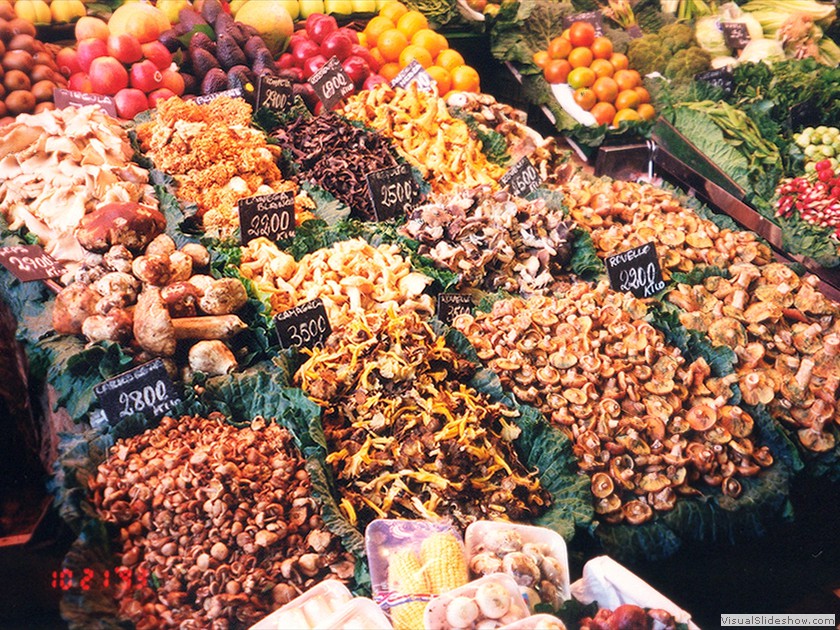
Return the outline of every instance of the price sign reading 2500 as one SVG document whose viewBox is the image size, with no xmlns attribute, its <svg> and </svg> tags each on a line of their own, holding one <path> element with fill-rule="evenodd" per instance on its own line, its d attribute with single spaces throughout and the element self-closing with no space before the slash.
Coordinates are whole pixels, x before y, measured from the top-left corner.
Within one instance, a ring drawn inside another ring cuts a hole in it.
<svg viewBox="0 0 840 630">
<path fill-rule="evenodd" d="M 328 338 L 332 331 L 324 305 L 321 299 L 315 299 L 287 310 L 276 315 L 274 319 L 276 331 L 282 348 L 299 347 L 313 348 L 321 344 Z"/>
<path fill-rule="evenodd" d="M 386 220 L 407 214 L 420 198 L 419 186 L 412 175 L 409 164 L 402 164 L 397 166 L 372 172 L 366 175 L 369 193 L 377 220 Z"/>
</svg>

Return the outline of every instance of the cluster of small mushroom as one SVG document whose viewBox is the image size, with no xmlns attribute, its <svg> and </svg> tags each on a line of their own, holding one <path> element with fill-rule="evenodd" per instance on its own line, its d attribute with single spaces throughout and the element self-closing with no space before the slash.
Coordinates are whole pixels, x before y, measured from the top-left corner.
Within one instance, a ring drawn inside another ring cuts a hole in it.
<svg viewBox="0 0 840 630">
<path fill-rule="evenodd" d="M 137 216 L 146 216 L 144 228 L 119 233 L 121 206 L 130 204 L 113 204 L 88 215 L 77 232 L 89 251 L 95 252 L 75 274 L 74 281 L 58 293 L 53 312 L 53 328 L 61 334 L 83 334 L 89 342 L 114 341 L 131 348 L 138 362 L 162 356 L 174 376 L 178 368 L 171 359 L 176 353 L 179 338 L 189 340 L 188 360 L 190 369 L 213 375 L 226 374 L 237 367 L 236 357 L 223 340 L 229 339 L 247 327 L 235 313 L 247 302 L 247 293 L 240 280 L 232 278 L 215 279 L 206 273 L 211 258 L 207 249 L 200 244 L 186 244 L 179 249 L 168 235 L 160 234 L 163 225 L 154 214 L 138 215 L 136 207 L 131 209 L 135 228 L 139 225 Z"/>
<path fill-rule="evenodd" d="M 696 286 L 680 285 L 668 295 L 668 299 L 686 312 L 679 317 L 686 327 L 705 332 L 714 344 L 731 347 L 738 357 L 739 384 L 744 401 L 750 405 L 767 404 L 771 414 L 796 431 L 800 442 L 808 450 L 821 452 L 833 449 L 836 443 L 834 424 L 840 425 L 840 406 L 837 401 L 840 374 L 840 307 L 816 290 L 816 278 L 803 280 L 792 270 L 779 262 L 760 266 L 740 263 L 729 268 L 730 278 L 713 276 Z"/>
<path fill-rule="evenodd" d="M 133 592 L 127 588 L 115 593 L 121 613 L 133 621 L 138 630 L 153 628 L 210 628 L 247 627 L 327 577 L 348 581 L 355 569 L 352 555 L 342 550 L 339 539 L 324 528 L 319 506 L 310 493 L 310 478 L 301 455 L 292 445 L 291 433 L 275 424 L 256 419 L 249 427 L 238 429 L 211 414 L 209 420 L 200 417 L 164 418 L 159 426 L 137 436 L 116 442 L 91 485 L 93 502 L 102 519 L 120 526 L 121 565 L 137 575 L 149 576 L 149 582 Z"/>
<path fill-rule="evenodd" d="M 550 605 L 553 610 L 558 610 L 565 600 L 564 589 L 567 578 L 566 569 L 561 561 L 551 555 L 549 545 L 535 542 L 525 542 L 515 529 L 492 530 L 485 533 L 480 542 L 473 551 L 469 564 L 471 575 L 479 577 L 494 573 L 503 572 L 511 576 L 527 596 L 527 601 L 532 610 L 536 604 L 543 602 Z"/>
<path fill-rule="evenodd" d="M 574 284 L 562 298 L 537 297 L 496 301 L 490 314 L 458 315 L 453 325 L 468 337 L 479 355 L 517 397 L 540 408 L 553 425 L 560 427 L 573 441 L 579 467 L 591 475 L 596 512 L 610 522 L 642 523 L 653 517 L 654 512 L 673 509 L 678 494 L 698 494 L 697 483 L 720 487 L 724 494 L 736 498 L 742 490 L 738 477 L 754 475 L 774 461 L 768 448 L 753 444 L 753 420 L 742 408 L 728 404 L 737 375 L 714 378 L 706 361 L 699 359 L 688 365 L 678 349 L 667 345 L 662 334 L 642 319 L 645 305 L 631 296 L 610 291 L 604 283 L 594 289 L 582 282 Z"/>
<path fill-rule="evenodd" d="M 527 616 L 528 612 L 518 593 L 509 591 L 505 584 L 490 578 L 475 587 L 472 593 L 465 592 L 468 587 L 458 589 L 459 594 L 447 601 L 442 611 L 443 619 L 437 621 L 434 626 L 446 630 L 472 629 L 477 630 L 493 630 L 515 622 Z"/>
<path fill-rule="evenodd" d="M 490 291 L 501 290 L 519 292 L 525 295 L 548 292 L 557 288 L 556 278 L 568 262 L 571 252 L 571 232 L 573 225 L 561 212 L 549 209 L 543 200 L 527 201 L 504 191 L 494 191 L 487 186 L 434 196 L 428 203 L 414 208 L 402 232 L 420 242 L 419 253 L 432 259 L 438 265 L 458 274 L 460 287 L 480 287 Z"/>
<path fill-rule="evenodd" d="M 599 256 L 604 257 L 651 242 L 655 243 L 664 279 L 669 279 L 672 271 L 689 272 L 697 265 L 709 265 L 723 267 L 740 262 L 769 263 L 772 259 L 772 251 L 751 232 L 718 228 L 714 223 L 698 216 L 693 210 L 683 207 L 671 193 L 649 184 L 612 180 L 590 180 L 581 174 L 559 188 L 563 192 L 572 218 L 581 226 L 589 230 Z"/>
</svg>

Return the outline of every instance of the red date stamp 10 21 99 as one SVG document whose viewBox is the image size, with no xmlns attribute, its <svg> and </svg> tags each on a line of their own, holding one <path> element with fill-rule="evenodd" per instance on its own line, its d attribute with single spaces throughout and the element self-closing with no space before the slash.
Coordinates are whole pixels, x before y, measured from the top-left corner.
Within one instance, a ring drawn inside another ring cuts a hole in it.
<svg viewBox="0 0 840 630">
<path fill-rule="evenodd" d="M 138 590 L 147 586 L 149 579 L 149 571 L 141 566 L 135 569 L 121 566 L 113 569 L 94 569 L 89 567 L 73 570 L 66 568 L 52 572 L 51 587 L 58 590 L 67 591 L 78 589 L 84 591 L 103 591 L 112 587 L 124 591 Z"/>
</svg>

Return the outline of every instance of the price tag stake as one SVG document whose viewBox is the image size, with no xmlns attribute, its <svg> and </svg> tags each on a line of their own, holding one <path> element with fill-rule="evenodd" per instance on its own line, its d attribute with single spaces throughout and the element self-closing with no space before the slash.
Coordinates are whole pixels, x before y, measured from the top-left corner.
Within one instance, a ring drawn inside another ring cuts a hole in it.
<svg viewBox="0 0 840 630">
<path fill-rule="evenodd" d="M 265 237 L 274 242 L 294 237 L 295 230 L 295 216 L 294 197 L 292 193 L 288 191 L 281 192 L 245 198 L 238 201 L 241 241 L 243 245 L 258 237 Z"/>
<path fill-rule="evenodd" d="M 262 108 L 266 108 L 275 112 L 282 112 L 287 108 L 288 104 L 292 97 L 292 86 L 290 80 L 264 74 L 259 77 L 258 84 L 257 109 Z"/>
<path fill-rule="evenodd" d="M 421 197 L 419 186 L 412 175 L 410 166 L 406 163 L 394 167 L 371 172 L 366 175 L 369 194 L 371 199 L 376 219 L 381 221 L 407 215 L 413 206 L 419 202 Z"/>
<path fill-rule="evenodd" d="M 323 344 L 332 332 L 326 311 L 322 300 L 318 298 L 277 314 L 274 318 L 275 328 L 282 348 L 301 347 L 313 348 Z"/>
<path fill-rule="evenodd" d="M 337 57 L 333 57 L 312 76 L 309 81 L 325 110 L 330 111 L 345 97 L 353 92 L 354 88 L 353 83 L 345 71 Z"/>
<path fill-rule="evenodd" d="M 473 310 L 473 306 L 471 298 L 467 295 L 456 293 L 443 293 L 438 295 L 437 300 L 437 316 L 440 321 L 447 325 L 451 325 L 456 317 L 462 314 L 470 314 Z"/>
<path fill-rule="evenodd" d="M 605 261 L 611 288 L 616 291 L 628 291 L 638 298 L 647 298 L 664 289 L 666 285 L 662 277 L 661 269 L 653 243 L 647 243 L 643 245 L 613 256 L 607 257 Z"/>
<path fill-rule="evenodd" d="M 38 280 L 45 280 L 61 276 L 65 271 L 65 267 L 49 255 L 38 245 L 20 245 L 0 248 L 0 263 L 12 273 L 20 282 L 28 282 Z"/>
<path fill-rule="evenodd" d="M 500 178 L 500 184 L 509 186 L 511 194 L 519 197 L 523 197 L 537 189 L 541 183 L 541 178 L 539 172 L 533 165 L 527 157 L 523 157 Z"/>
<path fill-rule="evenodd" d="M 94 391 L 102 407 L 109 422 L 113 425 L 125 418 L 138 413 L 145 415 L 149 420 L 159 420 L 181 401 L 161 359 L 156 359 L 94 386 Z"/>
<path fill-rule="evenodd" d="M 391 80 L 390 85 L 393 87 L 400 87 L 406 90 L 412 82 L 416 82 L 420 91 L 432 92 L 436 82 L 417 60 L 413 60 L 404 68 Z"/>
</svg>

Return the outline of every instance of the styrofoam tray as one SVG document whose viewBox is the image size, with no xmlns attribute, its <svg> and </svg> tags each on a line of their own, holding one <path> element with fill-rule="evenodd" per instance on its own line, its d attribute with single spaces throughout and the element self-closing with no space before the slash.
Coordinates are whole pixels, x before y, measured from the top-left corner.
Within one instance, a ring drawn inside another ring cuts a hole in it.
<svg viewBox="0 0 840 630">
<path fill-rule="evenodd" d="M 331 630 L 393 630 L 393 627 L 385 614 L 377 604 L 369 598 L 357 597 L 346 603 L 331 616 L 318 625 L 318 629 Z"/>
<path fill-rule="evenodd" d="M 308 590 L 255 624 L 249 630 L 281 630 L 291 628 L 299 628 L 309 630 L 319 627 L 323 619 L 333 614 L 345 604 L 353 599 L 353 595 L 344 584 L 334 579 L 327 579 Z"/>
<path fill-rule="evenodd" d="M 509 602 L 508 612 L 498 619 L 501 625 L 506 625 L 525 618 L 529 615 L 528 607 L 519 590 L 519 586 L 509 575 L 502 573 L 495 573 L 473 581 L 465 585 L 433 599 L 427 604 L 424 614 L 424 629 L 429 630 L 453 630 L 457 627 L 447 623 L 447 609 L 449 605 L 455 598 L 462 597 L 473 598 L 481 586 L 493 583 L 501 585 L 508 592 Z M 479 619 L 483 618 L 479 614 Z"/>
</svg>

